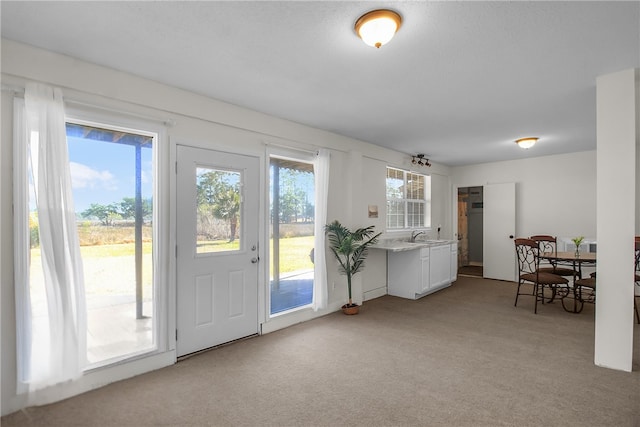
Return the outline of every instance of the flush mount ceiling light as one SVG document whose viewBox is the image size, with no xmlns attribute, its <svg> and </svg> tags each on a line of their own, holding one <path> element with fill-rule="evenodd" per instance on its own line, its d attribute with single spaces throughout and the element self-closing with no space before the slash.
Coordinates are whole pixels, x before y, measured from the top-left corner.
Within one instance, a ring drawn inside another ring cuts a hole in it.
<svg viewBox="0 0 640 427">
<path fill-rule="evenodd" d="M 522 138 L 515 141 L 521 148 L 526 149 L 533 147 L 538 140 L 540 138 L 534 137 L 525 137 L 527 138 Z"/>
<path fill-rule="evenodd" d="M 392 10 L 384 9 L 377 9 L 369 12 L 361 16 L 355 23 L 355 31 L 358 35 L 367 45 L 378 48 L 387 43 L 391 40 L 401 25 L 402 19 L 400 15 Z"/>
</svg>

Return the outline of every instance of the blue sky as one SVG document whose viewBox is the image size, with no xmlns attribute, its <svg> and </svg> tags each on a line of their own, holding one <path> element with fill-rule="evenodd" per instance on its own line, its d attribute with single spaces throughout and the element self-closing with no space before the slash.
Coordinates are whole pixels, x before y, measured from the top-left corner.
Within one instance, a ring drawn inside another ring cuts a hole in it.
<svg viewBox="0 0 640 427">
<path fill-rule="evenodd" d="M 125 197 L 135 197 L 135 150 L 134 146 L 68 136 L 69 153 L 75 209 L 77 213 L 81 213 L 93 203 L 106 205 L 112 203 L 118 203 Z M 146 199 L 152 197 L 152 148 L 142 148 L 142 197 Z"/>
</svg>

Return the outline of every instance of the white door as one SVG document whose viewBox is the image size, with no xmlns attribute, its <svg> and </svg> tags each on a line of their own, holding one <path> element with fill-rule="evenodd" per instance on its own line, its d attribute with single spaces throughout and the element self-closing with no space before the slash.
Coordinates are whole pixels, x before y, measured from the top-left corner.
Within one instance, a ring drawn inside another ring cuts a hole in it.
<svg viewBox="0 0 640 427">
<path fill-rule="evenodd" d="M 483 275 L 486 278 L 511 281 L 516 281 L 516 271 L 514 242 L 515 230 L 515 183 L 489 184 L 483 187 Z"/>
<path fill-rule="evenodd" d="M 250 335 L 258 333 L 258 260 L 259 158 L 183 146 L 177 146 L 177 355 L 181 356 Z"/>
</svg>

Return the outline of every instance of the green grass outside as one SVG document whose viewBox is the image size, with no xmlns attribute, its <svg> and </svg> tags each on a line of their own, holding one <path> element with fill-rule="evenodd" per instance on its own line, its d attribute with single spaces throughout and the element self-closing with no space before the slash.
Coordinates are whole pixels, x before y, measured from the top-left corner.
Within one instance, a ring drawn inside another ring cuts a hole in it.
<svg viewBox="0 0 640 427">
<path fill-rule="evenodd" d="M 313 269 L 313 264 L 309 258 L 309 254 L 314 245 L 314 236 L 304 236 L 300 237 L 280 238 L 280 269 L 281 273 L 286 273 L 308 269 Z M 108 244 L 88 246 L 81 246 L 80 249 L 83 259 L 87 262 L 91 259 L 97 259 L 111 257 L 126 257 L 135 255 L 135 243 L 121 243 L 119 244 Z M 215 251 L 228 250 L 238 250 L 238 241 L 232 242 L 222 240 L 220 241 L 198 242 L 203 247 L 210 246 L 215 248 Z M 149 259 L 147 256 L 152 254 L 152 242 L 145 241 L 143 244 L 143 250 L 144 260 Z M 32 263 L 36 258 L 40 258 L 39 248 L 34 248 L 32 251 Z M 145 270 L 149 269 L 148 274 L 144 275 L 150 278 L 150 262 L 143 261 L 145 265 Z M 270 239 L 270 250 L 273 250 L 273 243 Z M 270 266 L 270 275 L 272 271 L 272 266 Z"/>
<path fill-rule="evenodd" d="M 314 268 L 309 256 L 311 249 L 314 248 L 314 236 L 304 236 L 300 237 L 280 238 L 280 274 L 303 270 L 310 270 Z M 270 251 L 273 252 L 273 239 L 270 239 Z M 273 274 L 273 268 L 271 264 L 269 267 L 271 278 Z"/>
<path fill-rule="evenodd" d="M 90 246 L 81 246 L 80 250 L 83 258 L 88 257 L 95 258 L 110 257 L 131 256 L 135 255 L 135 243 L 121 243 L 119 244 L 113 244 Z M 152 242 L 143 242 L 142 248 L 143 255 L 148 254 L 152 254 Z"/>
</svg>

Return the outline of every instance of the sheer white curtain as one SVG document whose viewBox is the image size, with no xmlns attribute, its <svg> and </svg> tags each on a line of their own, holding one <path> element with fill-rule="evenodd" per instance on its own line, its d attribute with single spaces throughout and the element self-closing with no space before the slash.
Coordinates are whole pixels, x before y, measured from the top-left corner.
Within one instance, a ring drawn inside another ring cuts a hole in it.
<svg viewBox="0 0 640 427">
<path fill-rule="evenodd" d="M 31 83 L 26 85 L 24 108 L 24 131 L 16 130 L 17 143 L 15 149 L 22 150 L 28 147 L 39 225 L 39 237 L 48 315 L 43 323 L 49 326 L 37 333 L 32 333 L 33 321 L 29 307 L 29 280 L 23 280 L 15 285 L 23 288 L 15 293 L 22 301 L 17 301 L 18 335 L 20 339 L 18 347 L 18 358 L 23 364 L 19 370 L 19 386 L 32 392 L 79 377 L 86 363 L 86 309 L 83 274 L 72 194 L 65 125 L 65 114 L 61 90 L 40 84 Z M 37 396 L 31 395 L 29 400 L 37 402 Z"/>
<path fill-rule="evenodd" d="M 327 276 L 325 246 L 325 238 L 324 227 L 327 221 L 327 213 L 330 159 L 330 153 L 328 149 L 320 149 L 314 164 L 315 174 L 315 225 L 314 276 L 313 307 L 314 311 L 326 308 L 328 297 Z"/>
</svg>

